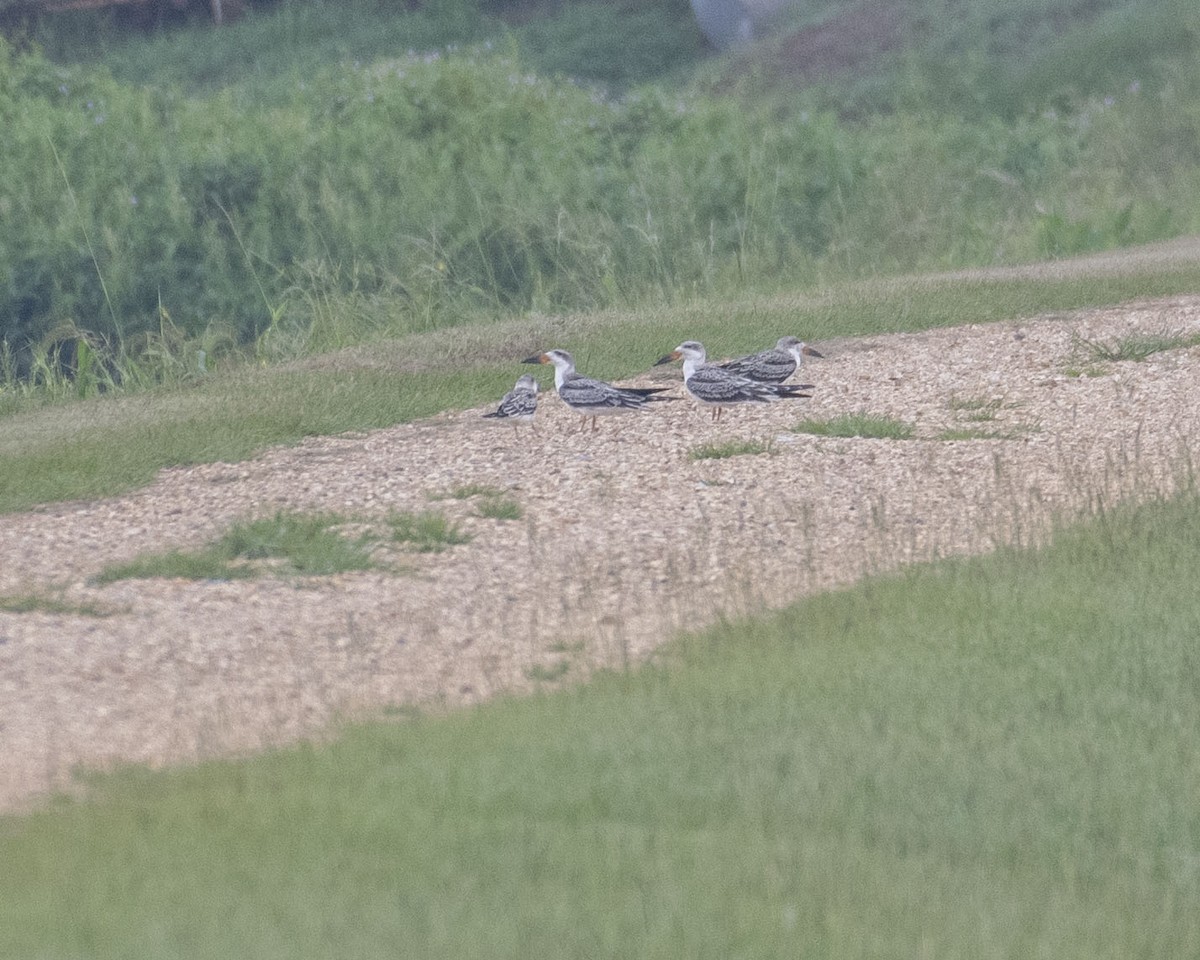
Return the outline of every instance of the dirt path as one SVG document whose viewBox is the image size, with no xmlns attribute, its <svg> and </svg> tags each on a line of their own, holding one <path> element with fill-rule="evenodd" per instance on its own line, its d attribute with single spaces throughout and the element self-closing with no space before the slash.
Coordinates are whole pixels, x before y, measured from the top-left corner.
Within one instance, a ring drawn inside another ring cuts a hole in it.
<svg viewBox="0 0 1200 960">
<path fill-rule="evenodd" d="M 828 356 L 804 371 L 818 386 L 814 400 L 733 411 L 717 426 L 688 401 L 660 405 L 585 433 L 553 397 L 544 397 L 536 433 L 491 426 L 474 410 L 358 436 L 314 440 L 245 462 L 165 471 L 151 487 L 115 499 L 60 505 L 0 518 L 0 597 L 35 593 L 101 607 L 109 616 L 0 612 L 0 809 L 21 807 L 49 787 L 64 785 L 72 767 L 128 761 L 162 764 L 280 743 L 320 731 L 337 718 L 415 702 L 462 703 L 533 685 L 537 676 L 576 679 L 593 667 L 640 659 L 677 630 L 704 625 L 718 613 L 773 606 L 896 564 L 1038 538 L 1054 515 L 1080 510 L 1096 493 L 1108 499 L 1173 489 L 1183 455 L 1200 441 L 1200 347 L 1158 354 L 1146 362 L 1100 365 L 1081 377 L 1076 336 L 1112 340 L 1139 331 L 1200 333 L 1200 295 L 1038 320 L 819 344 Z M 439 554 L 414 555 L 409 572 L 352 574 L 302 581 L 125 581 L 97 588 L 86 581 L 103 567 L 150 550 L 199 545 L 233 521 L 285 507 L 370 514 L 435 508 L 459 519 L 475 539 Z M 863 411 L 914 424 L 912 440 L 829 439 L 789 432 L 795 421 Z M 470 483 L 502 488 L 524 508 L 520 520 L 481 519 L 477 500 L 429 499 Z M 772 442 L 771 454 L 692 461 L 695 446 L 740 439 Z M 947 428 L 999 435 L 1002 439 L 937 440 Z"/>
</svg>

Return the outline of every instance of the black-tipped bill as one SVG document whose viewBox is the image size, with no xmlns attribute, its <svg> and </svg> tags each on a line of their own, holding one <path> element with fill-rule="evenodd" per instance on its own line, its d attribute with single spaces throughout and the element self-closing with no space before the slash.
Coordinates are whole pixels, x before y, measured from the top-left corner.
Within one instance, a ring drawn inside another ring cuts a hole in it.
<svg viewBox="0 0 1200 960">
<path fill-rule="evenodd" d="M 824 354 L 814 348 L 808 346 L 804 346 L 801 351 L 803 355 L 822 359 L 824 358 Z"/>
<path fill-rule="evenodd" d="M 677 350 L 662 357 L 656 361 L 654 365 L 661 365 L 672 362 L 679 359 L 682 354 Z"/>
<path fill-rule="evenodd" d="M 549 360 L 546 354 L 537 354 L 520 361 L 525 364 L 544 364 L 550 361 Z"/>
</svg>

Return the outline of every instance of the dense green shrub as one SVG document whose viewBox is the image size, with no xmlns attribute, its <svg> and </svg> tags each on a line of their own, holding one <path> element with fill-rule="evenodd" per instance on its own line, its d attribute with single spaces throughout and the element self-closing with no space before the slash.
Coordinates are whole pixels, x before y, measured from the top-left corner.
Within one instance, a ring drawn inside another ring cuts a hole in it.
<svg viewBox="0 0 1200 960">
<path fill-rule="evenodd" d="M 818 273 L 856 274 L 1020 260 L 1154 239 L 1197 228 L 1200 217 L 1200 72 L 1192 59 L 1156 65 L 1155 83 L 1047 105 L 1034 111 L 961 116 L 921 97 L 923 77 L 912 77 L 901 109 L 850 121 L 802 97 L 762 102 L 643 89 L 619 97 L 535 75 L 515 56 L 474 49 L 327 66 L 266 84 L 242 83 L 203 96 L 118 82 L 101 69 L 61 67 L 0 45 L 0 109 L 5 175 L 0 181 L 0 338 L 22 353 L 70 323 L 129 350 L 203 336 L 211 343 L 255 342 L 268 353 L 333 347 L 375 329 L 395 332 L 456 323 L 482 313 L 587 308 L 791 281 Z"/>
<path fill-rule="evenodd" d="M 834 190 L 850 191 L 855 175 L 845 135 L 830 121 L 775 125 L 732 104 L 689 102 L 647 92 L 617 102 L 572 85 L 547 83 L 505 58 L 412 56 L 362 69 L 332 69 L 296 83 L 287 101 L 258 105 L 232 91 L 201 99 L 126 87 L 99 73 L 58 68 L 37 57 L 4 54 L 2 68 L 9 177 L 0 189 L 0 260 L 8 277 L 0 310 L 4 338 L 19 343 L 66 319 L 116 338 L 155 328 L 162 307 L 189 333 L 220 321 L 250 340 L 276 319 L 281 299 L 306 276 L 335 274 L 352 265 L 360 293 L 387 289 L 429 323 L 434 306 L 499 310 L 590 306 L 701 285 L 735 258 L 778 265 L 794 250 L 819 252 L 824 243 L 823 205 Z"/>
</svg>

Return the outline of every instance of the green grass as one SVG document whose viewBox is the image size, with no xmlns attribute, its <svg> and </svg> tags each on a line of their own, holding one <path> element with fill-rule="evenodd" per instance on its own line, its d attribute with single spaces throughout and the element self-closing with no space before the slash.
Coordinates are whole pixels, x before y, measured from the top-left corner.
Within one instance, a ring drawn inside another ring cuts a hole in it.
<svg viewBox="0 0 1200 960">
<path fill-rule="evenodd" d="M 570 671 L 570 664 L 564 660 L 559 660 L 550 665 L 536 664 L 526 669 L 525 674 L 527 679 L 541 683 L 553 683 L 563 678 Z"/>
<path fill-rule="evenodd" d="M 692 21 L 686 3 L 569 3 L 528 25 L 541 41 L 408 54 L 491 21 L 477 5 L 447 1 L 406 15 L 370 0 L 344 5 L 296 0 L 223 28 L 122 42 L 120 55 L 147 86 L 0 47 L 0 103 L 10 187 L 0 196 L 0 336 L 18 355 L 21 378 L 56 327 L 72 319 L 120 358 L 195 369 L 203 340 L 212 365 L 239 347 L 265 359 L 294 358 L 370 339 L 515 314 L 637 308 L 707 296 L 736 301 L 770 286 L 1057 257 L 1185 235 L 1200 229 L 1197 95 L 1200 73 L 1189 45 L 1198 21 L 1189 1 L 1028 0 L 998 13 L 980 0 L 956 3 L 954 17 L 928 15 L 941 0 L 907 5 L 929 21 L 903 33 L 931 48 L 890 64 L 888 109 L 840 111 L 842 88 L 768 101 L 668 82 L 609 97 L 557 78 L 528 51 L 552 51 L 566 71 L 593 54 L 643 75 L 667 63 L 674 34 L 681 67 L 696 53 L 676 29 Z M 1095 76 L 1085 89 L 1064 91 L 1049 74 L 1009 106 L 994 101 L 988 30 L 1000 31 L 1009 64 L 1044 52 L 1050 65 L 1069 52 L 1047 40 L 1120 13 L 1075 52 L 1074 63 L 1120 62 L 1104 83 L 1139 70 L 1110 91 Z M 102 33 L 88 26 L 74 47 L 83 60 L 106 47 Z M 186 94 L 153 73 L 177 68 Z"/>
<path fill-rule="evenodd" d="M 744 455 L 768 454 L 772 452 L 772 443 L 768 441 L 744 440 L 713 444 L 699 445 L 688 450 L 688 459 L 695 461 L 709 459 L 721 459 Z"/>
<path fill-rule="evenodd" d="M 1016 427 L 1004 430 L 990 429 L 983 427 L 963 427 L 959 428 L 947 428 L 936 435 L 936 439 L 948 442 L 979 439 L 986 440 L 1010 440 L 1019 439 L 1028 435 L 1032 430 L 1027 427 Z"/>
<path fill-rule="evenodd" d="M 991 113 L 1011 118 L 1050 105 L 1063 110 L 1084 98 L 1128 95 L 1131 83 L 1156 92 L 1170 77 L 1169 64 L 1192 49 L 1197 28 L 1196 7 L 1187 0 L 1016 0 L 1000 6 L 987 0 L 958 0 L 950 12 L 943 0 L 914 0 L 899 6 L 877 6 L 864 14 L 849 1 L 813 2 L 799 5 L 795 26 L 822 25 L 822 40 L 805 51 L 812 61 L 798 64 L 794 53 L 795 37 L 788 30 L 736 56 L 724 58 L 703 71 L 716 89 L 739 84 L 761 94 L 784 91 L 794 94 L 797 84 L 814 85 L 830 103 L 850 115 L 915 107 L 965 115 Z M 878 56 L 855 35 L 875 14 L 882 22 L 869 32 L 904 47 Z"/>
<path fill-rule="evenodd" d="M 427 511 L 418 514 L 402 513 L 393 513 L 387 519 L 393 541 L 405 545 L 418 552 L 440 552 L 449 546 L 464 544 L 470 542 L 471 536 L 464 531 L 454 522 L 437 512 Z"/>
<path fill-rule="evenodd" d="M 1200 345 L 1200 334 L 1163 331 L 1155 333 L 1133 333 L 1107 341 L 1080 337 L 1076 337 L 1076 345 L 1090 361 L 1114 362 L 1127 361 L 1142 361 L 1157 353 L 1180 349 L 1185 349 Z"/>
<path fill-rule="evenodd" d="M 430 493 L 427 498 L 434 501 L 446 499 L 463 500 L 475 497 L 493 498 L 501 496 L 503 492 L 500 488 L 486 484 L 470 483 L 456 486 L 445 493 Z"/>
<path fill-rule="evenodd" d="M 822 420 L 809 418 L 799 422 L 791 429 L 796 432 L 828 437 L 860 437 L 878 439 L 909 439 L 914 435 L 911 425 L 891 418 L 864 413 L 853 413 Z"/>
<path fill-rule="evenodd" d="M 439 552 L 448 546 L 466 543 L 471 538 L 454 523 L 437 512 L 410 513 L 394 512 L 383 519 L 384 535 L 373 529 L 380 525 L 370 519 L 330 513 L 307 514 L 281 511 L 270 517 L 235 524 L 215 542 L 194 550 L 174 550 L 142 557 L 103 569 L 93 580 L 98 583 L 159 577 L 193 579 L 240 579 L 271 575 L 319 576 L 358 570 L 390 568 L 373 557 L 373 549 L 386 539 L 419 552 Z"/>
<path fill-rule="evenodd" d="M 659 663 L 554 694 L 492 703 L 465 712 L 355 728 L 332 744 L 157 773 L 133 771 L 94 780 L 91 799 L 0 822 L 0 956 L 41 956 L 371 958 L 405 954 L 423 957 L 1027 957 L 1085 960 L 1195 956 L 1200 949 L 1200 752 L 1199 591 L 1173 573 L 1200 566 L 1200 502 L 1188 498 L 1113 514 L 1061 535 L 1050 548 L 924 566 L 804 601 L 773 617 L 727 623 L 677 644 Z"/>
<path fill-rule="evenodd" d="M 103 13 L 42 18 L 34 34 L 46 51 L 62 62 L 101 62 L 118 77 L 131 83 L 162 87 L 173 83 L 197 94 L 250 83 L 269 88 L 333 63 L 391 58 L 409 50 L 443 52 L 446 47 L 482 42 L 519 52 L 531 69 L 620 88 L 652 80 L 703 57 L 703 39 L 681 0 L 660 2 L 526 4 L 510 25 L 494 14 L 505 12 L 500 5 L 461 0 L 411 7 L 403 3 L 384 7 L 372 0 L 344 0 L 337 4 L 296 0 L 249 11 L 243 19 L 215 32 L 206 18 L 147 34 L 122 28 Z"/>
<path fill-rule="evenodd" d="M 379 566 L 371 557 L 371 548 L 377 539 L 366 533 L 348 535 L 336 528 L 361 524 L 353 518 L 329 513 L 309 514 L 281 511 L 270 517 L 235 524 L 216 542 L 195 550 L 176 550 L 142 556 L 128 562 L 104 568 L 94 579 L 99 584 L 123 579 L 166 578 L 203 579 L 236 579 L 268 575 L 327 575 L 355 570 L 373 569 Z"/>
<path fill-rule="evenodd" d="M 1002 409 L 1018 406 L 1014 403 L 1006 403 L 1003 398 L 979 396 L 952 396 L 947 402 L 947 408 L 955 414 L 959 425 L 946 428 L 936 435 L 936 439 L 944 441 L 979 440 L 1011 440 L 1023 438 L 1039 430 L 1038 425 L 1033 423 L 998 423 L 999 414 Z"/>
<path fill-rule="evenodd" d="M 1093 363 L 1082 367 L 1071 365 L 1066 366 L 1063 371 L 1066 376 L 1074 378 L 1085 377 L 1092 378 L 1104 376 L 1112 371 L 1103 365 L 1098 363 Z"/>
<path fill-rule="evenodd" d="M 482 498 L 477 507 L 478 515 L 484 518 L 502 520 L 513 520 L 520 519 L 523 515 L 523 509 L 519 502 L 510 497 L 500 496 L 491 496 Z"/>
<path fill-rule="evenodd" d="M 996 419 L 996 414 L 1004 406 L 1004 401 L 998 398 L 953 396 L 947 402 L 947 408 L 960 415 L 963 419 L 973 422 L 987 422 Z"/>
<path fill-rule="evenodd" d="M 777 337 L 780 330 L 801 329 L 812 339 L 902 331 L 1018 317 L 1200 289 L 1200 264 L 1186 260 L 1174 265 L 1132 264 L 1124 271 L 1079 275 L 1066 268 L 1062 277 L 914 278 L 845 284 L 810 292 L 764 294 L 735 303 L 700 299 L 680 306 L 648 309 L 635 314 L 607 311 L 569 317 L 565 324 L 535 318 L 411 336 L 292 365 L 240 371 L 174 387 L 49 405 L 43 399 L 15 400 L 15 410 L 0 418 L 0 513 L 26 509 L 39 503 L 113 495 L 149 482 L 162 467 L 244 459 L 269 446 L 297 442 L 305 437 L 379 428 L 453 408 L 493 402 L 510 387 L 520 359 L 538 349 L 561 345 L 573 351 L 582 371 L 611 379 L 641 372 L 682 339 L 700 338 L 714 355 L 746 353 Z M 456 357 L 455 369 L 447 369 L 445 356 Z"/>
<path fill-rule="evenodd" d="M 395 372 L 375 369 L 302 370 L 275 368 L 220 378 L 193 387 L 165 388 L 127 396 L 96 398 L 69 405 L 41 406 L 0 419 L 0 511 L 20 510 L 41 502 L 111 495 L 149 482 L 159 469 L 204 462 L 241 460 L 268 446 L 293 443 L 310 436 L 377 428 L 433 414 L 445 408 L 490 400 L 512 385 L 508 374 L 410 373 L 398 378 Z"/>
<path fill-rule="evenodd" d="M 0 596 L 0 612 L 21 614 L 34 612 L 59 615 L 93 617 L 98 618 L 112 616 L 116 611 L 111 608 L 89 602 L 79 603 L 63 600 L 57 597 L 35 593 Z"/>
</svg>

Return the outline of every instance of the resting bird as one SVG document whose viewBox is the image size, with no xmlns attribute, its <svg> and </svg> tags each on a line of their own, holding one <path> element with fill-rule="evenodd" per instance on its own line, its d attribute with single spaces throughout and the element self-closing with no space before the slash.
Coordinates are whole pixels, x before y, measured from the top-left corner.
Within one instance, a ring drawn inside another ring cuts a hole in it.
<svg viewBox="0 0 1200 960">
<path fill-rule="evenodd" d="M 793 336 L 784 336 L 778 340 L 775 348 L 721 363 L 716 366 L 733 373 L 759 382 L 776 384 L 785 382 L 800 366 L 805 355 L 823 359 L 823 354 Z M 812 385 L 805 385 L 802 389 L 810 389 Z"/>
<path fill-rule="evenodd" d="M 706 361 L 706 350 L 698 341 L 687 341 L 657 361 L 656 365 L 683 359 L 683 373 L 686 390 L 699 402 L 712 408 L 712 419 L 718 422 L 725 407 L 744 402 L 769 402 L 781 399 L 808 398 L 811 394 L 800 392 L 806 385 L 783 385 L 764 383 L 738 375 Z"/>
<path fill-rule="evenodd" d="M 558 395 L 568 407 L 583 415 L 584 419 L 592 417 L 592 430 L 596 430 L 596 417 L 641 409 L 647 402 L 674 398 L 653 396 L 668 388 L 621 388 L 606 382 L 582 376 L 576 372 L 573 359 L 570 353 L 559 349 L 553 349 L 524 359 L 522 363 L 543 364 L 549 363 L 555 365 L 555 384 Z"/>
<path fill-rule="evenodd" d="M 516 382 L 513 389 L 506 393 L 495 412 L 484 414 L 484 418 L 514 422 L 514 429 L 519 422 L 532 423 L 537 407 L 538 384 L 532 375 L 522 375 Z"/>
</svg>

